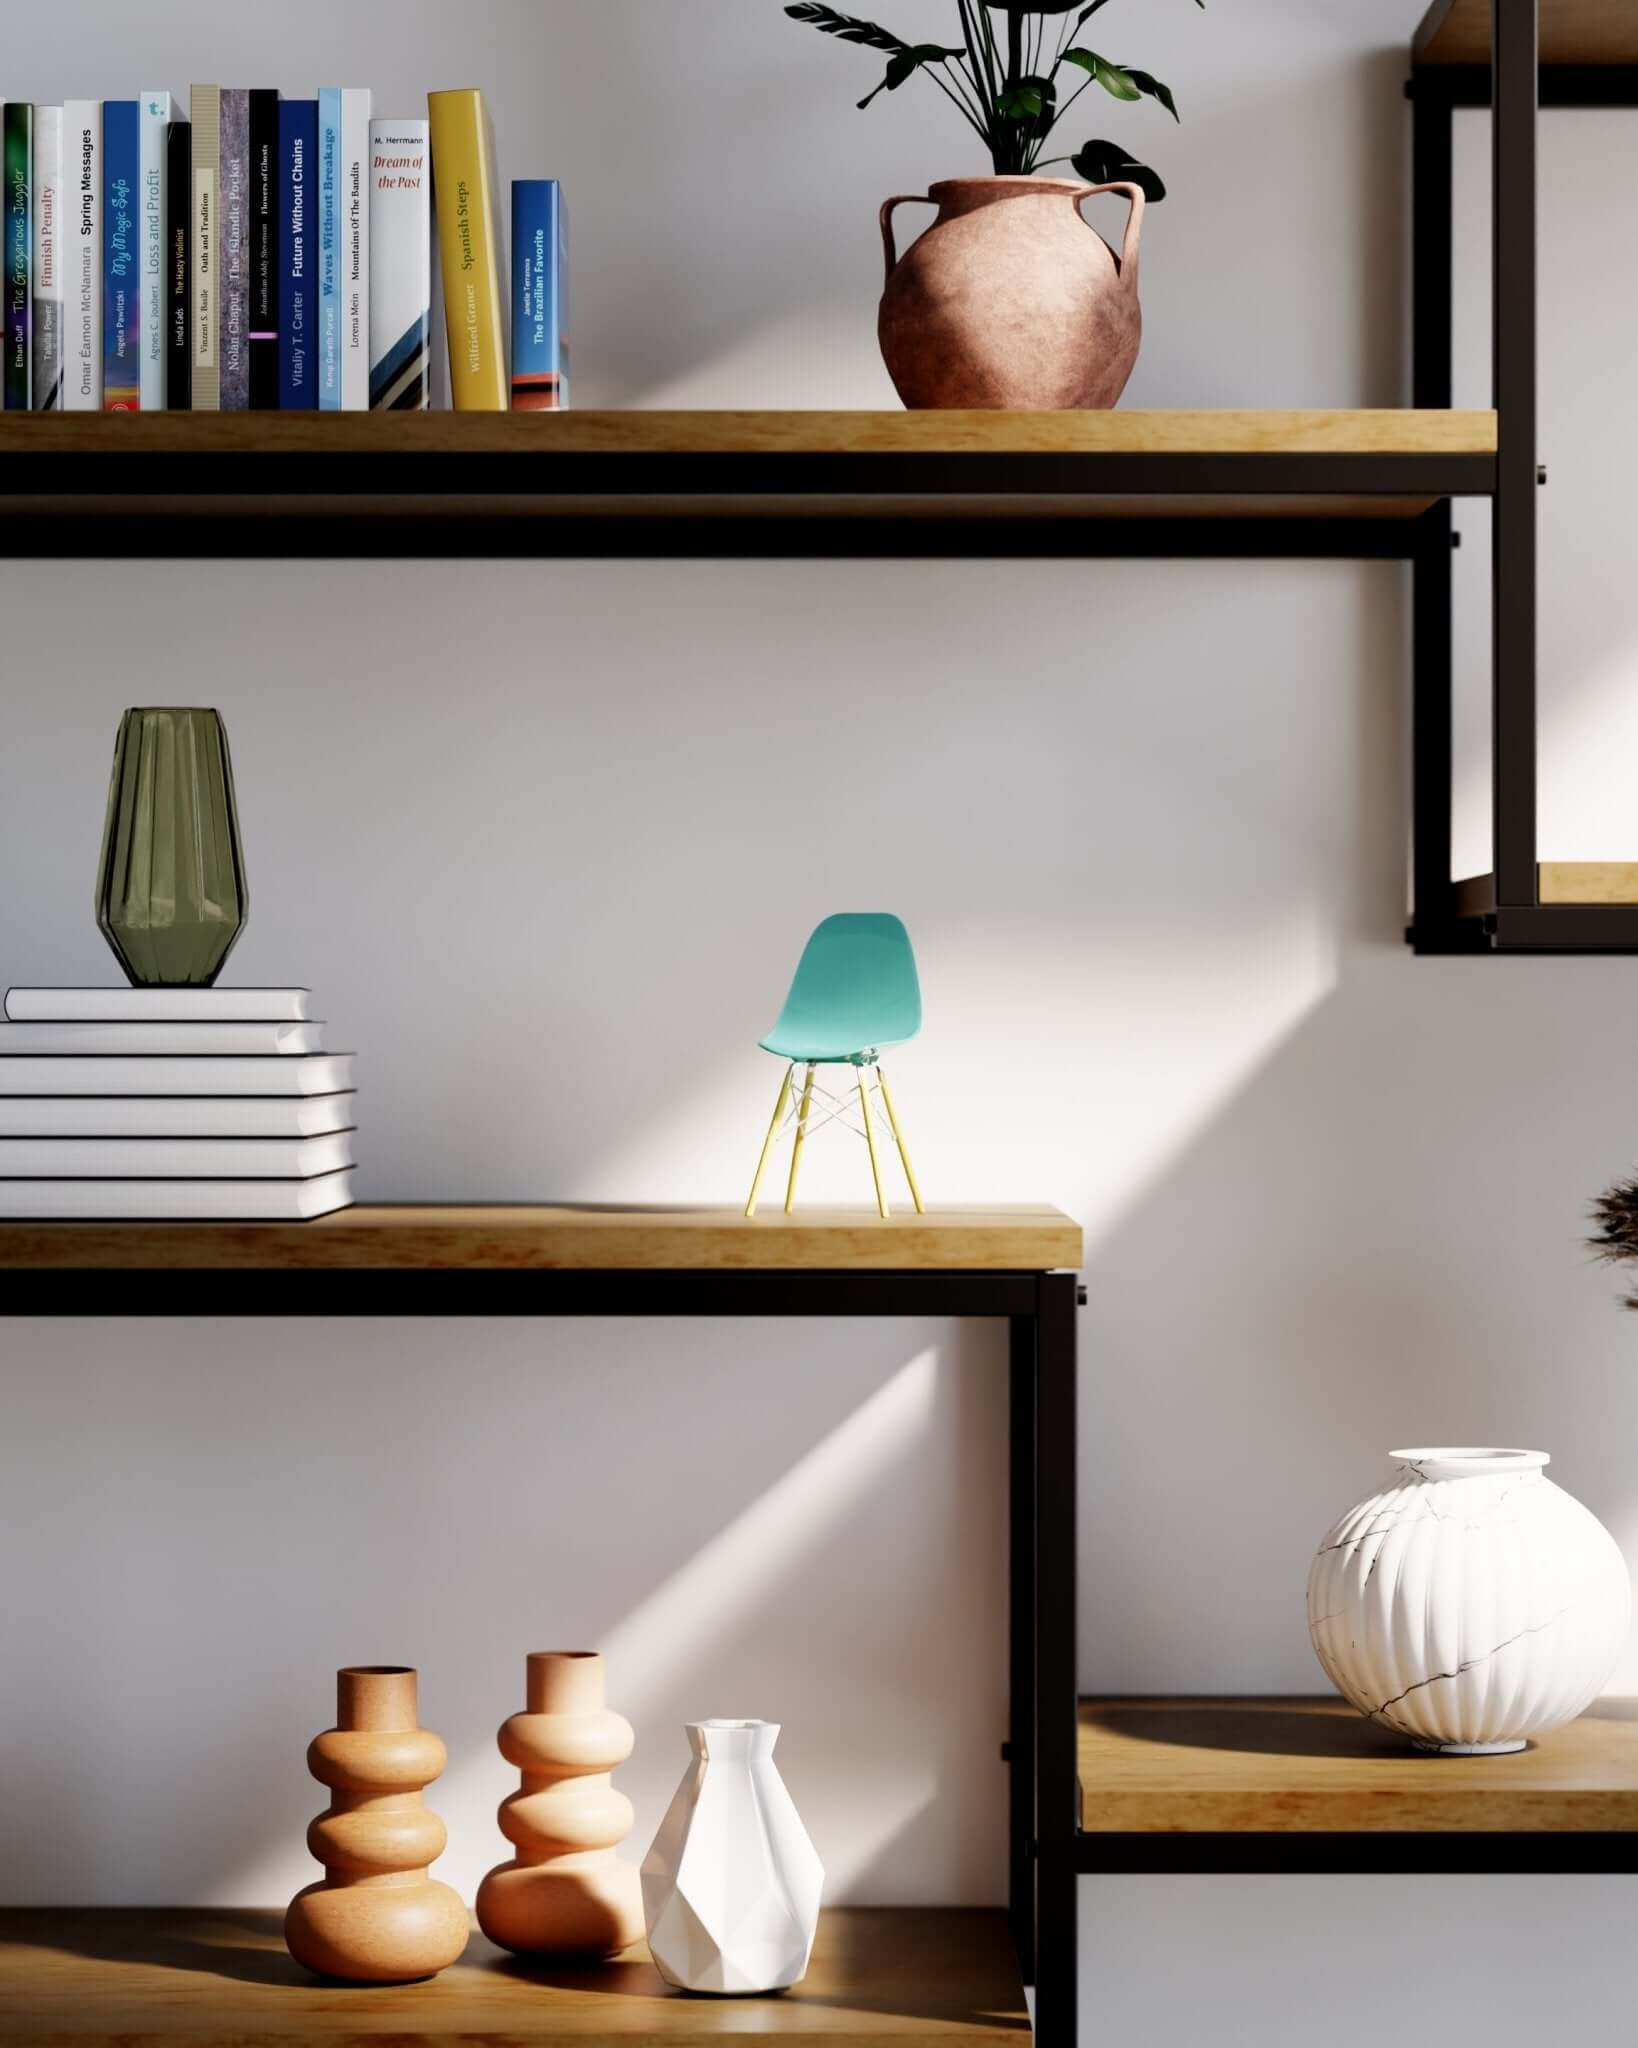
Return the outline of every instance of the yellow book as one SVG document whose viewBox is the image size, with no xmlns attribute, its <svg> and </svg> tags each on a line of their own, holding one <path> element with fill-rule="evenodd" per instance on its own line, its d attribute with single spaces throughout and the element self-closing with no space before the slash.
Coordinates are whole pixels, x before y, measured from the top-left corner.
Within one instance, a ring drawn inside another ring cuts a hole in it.
<svg viewBox="0 0 1638 2048">
<path fill-rule="evenodd" d="M 454 409 L 461 411 L 508 411 L 510 402 L 504 339 L 505 332 L 493 133 L 482 91 L 471 89 L 429 93 L 430 137 Z"/>
</svg>

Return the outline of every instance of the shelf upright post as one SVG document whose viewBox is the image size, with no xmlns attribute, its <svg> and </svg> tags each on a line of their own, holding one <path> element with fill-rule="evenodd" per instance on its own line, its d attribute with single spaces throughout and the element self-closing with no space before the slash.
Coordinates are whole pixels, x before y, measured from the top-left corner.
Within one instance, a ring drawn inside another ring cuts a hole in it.
<svg viewBox="0 0 1638 2048">
<path fill-rule="evenodd" d="M 1034 1986 L 1036 1965 L 1036 1704 L 1037 1610 L 1036 1447 L 1036 1317 L 1012 1316 L 1009 1325 L 1009 1391 L 1010 1657 L 1008 1766 L 1009 1770 L 1009 1913 L 1013 1944 L 1024 1984 Z"/>
<path fill-rule="evenodd" d="M 1078 1861 L 1080 1822 L 1078 1755 L 1077 1575 L 1077 1279 L 1072 1273 L 1044 1273 L 1038 1282 L 1036 1463 L 1037 1689 L 1037 1965 L 1035 1989 L 1036 2048 L 1074 2048 L 1078 2038 Z"/>
<path fill-rule="evenodd" d="M 1413 939 L 1436 944 L 1454 920 L 1455 903 L 1451 869 L 1453 770 L 1452 518 L 1450 500 L 1442 500 L 1420 518 L 1413 557 L 1413 756 L 1412 761 Z M 1426 67 L 1411 82 L 1413 142 L 1413 404 L 1417 409 L 1447 410 L 1453 405 L 1454 106 L 1437 67 Z"/>
<path fill-rule="evenodd" d="M 1492 752 L 1494 871 L 1498 912 L 1537 905 L 1537 214 L 1538 0 L 1493 0 L 1493 399 L 1499 417 L 1499 456 L 1493 530 L 1493 707 Z"/>
</svg>

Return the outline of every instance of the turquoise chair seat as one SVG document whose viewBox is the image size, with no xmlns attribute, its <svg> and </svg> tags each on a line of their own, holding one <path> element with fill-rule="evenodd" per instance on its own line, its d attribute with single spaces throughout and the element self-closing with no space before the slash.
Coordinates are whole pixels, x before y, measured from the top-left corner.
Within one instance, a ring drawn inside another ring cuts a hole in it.
<svg viewBox="0 0 1638 2048">
<path fill-rule="evenodd" d="M 882 913 L 848 913 L 829 917 L 814 932 L 803 953 L 779 1020 L 759 1045 L 785 1060 L 803 1063 L 870 1065 L 879 1049 L 903 1044 L 918 1034 L 923 1017 L 915 959 L 906 927 L 897 916 Z"/>
</svg>

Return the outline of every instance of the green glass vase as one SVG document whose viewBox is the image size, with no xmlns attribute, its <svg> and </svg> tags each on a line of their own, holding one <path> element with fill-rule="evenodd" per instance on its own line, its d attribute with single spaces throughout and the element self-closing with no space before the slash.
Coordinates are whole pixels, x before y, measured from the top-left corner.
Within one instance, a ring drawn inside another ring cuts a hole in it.
<svg viewBox="0 0 1638 2048">
<path fill-rule="evenodd" d="M 249 904 L 227 735 L 214 709 L 128 709 L 116 741 L 96 895 L 97 922 L 133 986 L 209 986 L 214 983 L 248 916 Z"/>
</svg>

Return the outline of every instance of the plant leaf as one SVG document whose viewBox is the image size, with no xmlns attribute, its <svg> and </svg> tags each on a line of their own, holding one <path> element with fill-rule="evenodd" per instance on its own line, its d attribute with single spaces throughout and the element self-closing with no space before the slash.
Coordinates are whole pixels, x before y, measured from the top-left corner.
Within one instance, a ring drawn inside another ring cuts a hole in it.
<svg viewBox="0 0 1638 2048">
<path fill-rule="evenodd" d="M 997 111 L 1006 117 L 1023 120 L 1037 120 L 1055 107 L 1057 96 L 1056 84 L 1049 77 L 1031 76 L 1020 80 L 1017 85 L 1006 90 L 997 101 Z"/>
<path fill-rule="evenodd" d="M 1126 71 L 1090 49 L 1077 47 L 1066 51 L 1061 61 L 1074 64 L 1086 71 L 1112 96 L 1127 102 L 1137 101 L 1141 96 L 1139 89 Z"/>
<path fill-rule="evenodd" d="M 964 55 L 964 51 L 931 44 L 902 48 L 890 59 L 883 82 L 857 104 L 861 110 L 865 109 L 884 91 L 896 91 L 924 65 L 939 63 Z"/>
<path fill-rule="evenodd" d="M 1181 121 L 1171 89 L 1148 72 L 1133 66 L 1121 65 L 1119 69 L 1141 93 L 1151 95 L 1170 113 L 1175 121 Z"/>
<path fill-rule="evenodd" d="M 1098 185 L 1120 182 L 1137 184 L 1151 203 L 1158 203 L 1166 197 L 1165 185 L 1155 172 L 1133 159 L 1119 146 L 1107 140 L 1094 140 L 1088 142 L 1071 160 L 1075 169 L 1087 183 Z"/>
<path fill-rule="evenodd" d="M 785 11 L 789 17 L 845 41 L 888 52 L 901 52 L 909 47 L 902 39 L 876 24 L 843 14 L 828 6 L 813 4 L 813 0 L 797 0 L 797 4 L 786 5 Z"/>
</svg>

